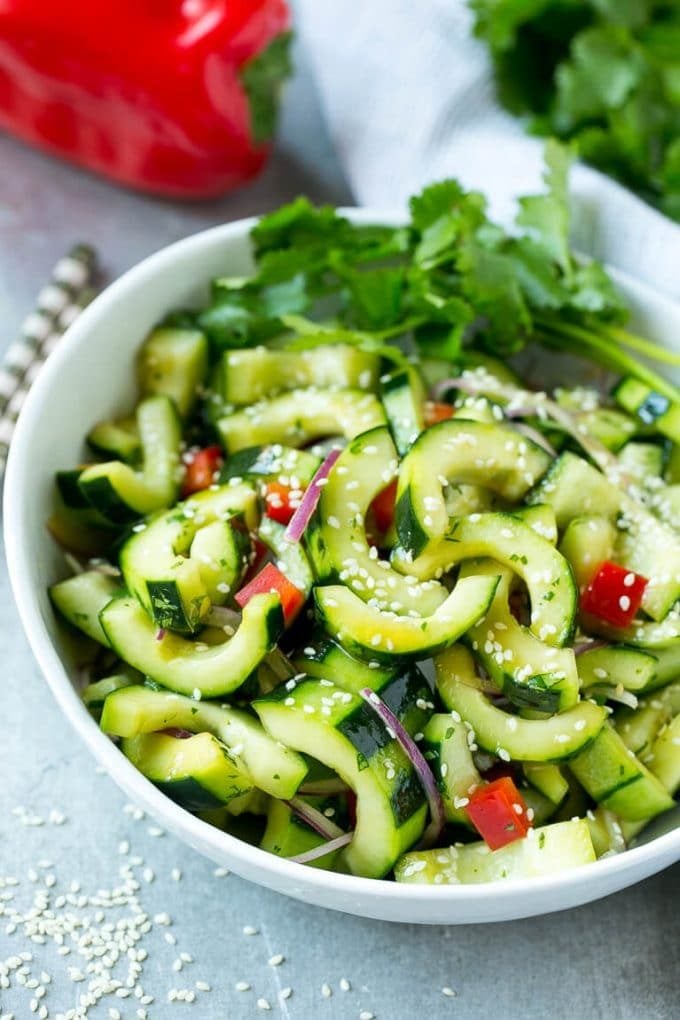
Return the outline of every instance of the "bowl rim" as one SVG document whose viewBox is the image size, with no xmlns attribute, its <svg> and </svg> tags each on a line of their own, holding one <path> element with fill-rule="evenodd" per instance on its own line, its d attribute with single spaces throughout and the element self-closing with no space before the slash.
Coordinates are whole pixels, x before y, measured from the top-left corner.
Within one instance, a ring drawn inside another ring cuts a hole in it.
<svg viewBox="0 0 680 1020">
<path fill-rule="evenodd" d="M 28 490 L 32 434 L 39 427 L 42 401 L 58 378 L 61 369 L 87 339 L 90 329 L 116 306 L 122 296 L 172 267 L 176 260 L 215 242 L 228 242 L 245 237 L 259 217 L 253 216 L 212 227 L 173 242 L 139 262 L 104 289 L 70 326 L 33 385 L 21 411 L 9 452 L 4 491 L 4 529 L 7 560 L 12 591 L 31 650 L 61 710 L 117 785 L 167 826 L 177 837 L 217 859 L 229 855 L 232 868 L 252 880 L 278 888 L 289 885 L 311 891 L 332 889 L 337 895 L 372 900 L 388 899 L 400 905 L 435 902 L 451 906 L 502 900 L 507 906 L 518 905 L 529 894 L 533 897 L 556 893 L 576 883 L 592 899 L 611 889 L 606 880 L 630 872 L 645 876 L 680 859 L 680 826 L 639 846 L 554 875 L 466 885 L 412 885 L 309 868 L 262 850 L 204 822 L 170 800 L 133 767 L 87 712 L 50 637 L 26 568 L 29 558 L 22 504 Z M 406 221 L 402 211 L 347 207 L 340 211 L 355 223 L 399 225 Z M 645 299 L 678 312 L 678 305 L 652 288 L 619 271 L 609 269 L 614 278 L 633 287 Z"/>
</svg>

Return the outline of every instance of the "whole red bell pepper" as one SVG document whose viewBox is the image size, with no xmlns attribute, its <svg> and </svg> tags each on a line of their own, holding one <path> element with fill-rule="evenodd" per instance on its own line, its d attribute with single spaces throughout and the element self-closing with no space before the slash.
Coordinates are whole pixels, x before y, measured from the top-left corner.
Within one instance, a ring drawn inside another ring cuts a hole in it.
<svg viewBox="0 0 680 1020">
<path fill-rule="evenodd" d="M 265 160 L 275 124 L 279 88 L 288 71 L 289 15 L 285 0 L 97 0 L 96 4 L 73 0 L 2 0 L 0 7 L 0 127 L 30 143 L 129 186 L 171 196 L 197 198 L 219 194 L 255 176 Z"/>
</svg>

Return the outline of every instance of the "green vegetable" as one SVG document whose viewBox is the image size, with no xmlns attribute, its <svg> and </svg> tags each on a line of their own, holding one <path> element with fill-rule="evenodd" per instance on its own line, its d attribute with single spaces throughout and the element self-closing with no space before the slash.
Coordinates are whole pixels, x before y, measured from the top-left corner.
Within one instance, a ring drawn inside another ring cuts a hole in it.
<svg viewBox="0 0 680 1020">
<path fill-rule="evenodd" d="M 500 100 L 516 114 L 534 114 L 533 131 L 575 141 L 582 158 L 625 183 L 676 220 L 680 215 L 680 6 L 672 0 L 469 0 L 476 17 L 475 33 L 489 44 L 494 60 Z"/>
</svg>

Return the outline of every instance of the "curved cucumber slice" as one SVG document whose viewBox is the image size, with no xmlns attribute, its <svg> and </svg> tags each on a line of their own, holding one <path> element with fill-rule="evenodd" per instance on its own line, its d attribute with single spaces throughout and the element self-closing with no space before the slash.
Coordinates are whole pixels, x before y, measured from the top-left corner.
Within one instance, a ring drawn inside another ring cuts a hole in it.
<svg viewBox="0 0 680 1020">
<path fill-rule="evenodd" d="M 624 645 L 614 645 L 582 652 L 577 659 L 578 672 L 582 685 L 585 689 L 602 684 L 622 685 L 628 691 L 641 691 L 653 686 L 657 671 L 658 660 L 653 654 Z"/>
<path fill-rule="evenodd" d="M 218 697 L 229 693 L 241 686 L 275 644 L 283 629 L 283 616 L 279 597 L 274 594 L 254 595 L 244 608 L 241 623 L 233 637 L 224 643 L 212 646 L 188 640 L 176 634 L 166 633 L 159 641 L 157 628 L 134 597 L 115 598 L 100 613 L 101 626 L 111 646 L 123 660 L 172 691 L 189 695 L 196 691 L 206 698 Z"/>
<path fill-rule="evenodd" d="M 181 427 L 174 403 L 166 396 L 149 397 L 138 405 L 136 415 L 143 455 L 143 467 L 140 473 L 118 460 L 89 467 L 79 477 L 79 486 L 89 503 L 114 524 L 124 524 L 141 516 L 172 504 L 176 501 L 179 485 Z"/>
<path fill-rule="evenodd" d="M 459 578 L 481 574 L 501 577 L 489 610 L 483 619 L 470 629 L 464 640 L 470 645 L 492 679 L 513 703 L 521 708 L 530 708 L 551 713 L 573 707 L 579 700 L 579 681 L 575 655 L 571 648 L 555 648 L 541 641 L 528 629 L 518 623 L 510 609 L 512 571 L 493 560 L 464 562 Z"/>
<path fill-rule="evenodd" d="M 230 707 L 201 702 L 166 691 L 160 691 L 144 686 L 134 686 L 115 691 L 107 697 L 102 714 L 100 726 L 103 731 L 121 737 L 129 738 L 173 727 L 181 728 L 193 733 L 211 733 L 229 748 L 232 757 L 246 774 L 250 775 L 258 788 L 271 796 L 288 799 L 295 795 L 307 772 L 307 764 L 301 756 L 272 739 L 252 715 Z"/>
<path fill-rule="evenodd" d="M 607 710 L 588 701 L 580 702 L 569 710 L 545 719 L 525 719 L 508 713 L 494 706 L 483 692 L 481 681 L 475 672 L 473 659 L 464 647 L 456 646 L 437 656 L 435 661 L 437 689 L 444 704 L 450 710 L 455 710 L 471 727 L 479 746 L 495 754 L 506 752 L 513 760 L 539 762 L 564 760 L 573 757 L 595 738 L 600 731 L 607 717 Z"/>
<path fill-rule="evenodd" d="M 354 388 L 371 391 L 376 389 L 379 370 L 379 358 L 374 354 L 349 345 L 334 344 L 298 351 L 276 350 L 261 346 L 245 350 L 226 351 L 223 355 L 220 367 L 219 383 L 225 403 L 237 406 L 251 404 L 278 392 L 292 390 L 305 386 Z"/>
<path fill-rule="evenodd" d="M 261 482 L 278 481 L 293 488 L 309 485 L 321 463 L 321 458 L 309 452 L 274 443 L 267 445 L 260 445 L 243 449 L 229 456 L 220 473 L 220 481 L 224 482 L 233 479 L 248 479 Z"/>
<path fill-rule="evenodd" d="M 375 663 L 369 664 L 353 657 L 339 644 L 322 633 L 316 633 L 300 653 L 292 660 L 295 669 L 310 676 L 330 679 L 343 688 L 357 694 L 366 687 L 376 690 L 382 687 L 397 675 L 397 669 Z"/>
<path fill-rule="evenodd" d="M 414 610 L 420 616 L 427 616 L 443 603 L 447 595 L 446 589 L 436 581 L 421 583 L 412 576 L 406 577 L 396 571 L 385 561 L 379 559 L 369 547 L 366 536 L 365 521 L 371 502 L 397 475 L 398 463 L 397 452 L 387 427 L 379 427 L 363 433 L 352 441 L 340 455 L 322 492 L 314 522 L 307 535 L 308 546 L 318 580 L 344 583 L 364 601 L 375 601 L 378 608 L 404 614 Z"/>
<path fill-rule="evenodd" d="M 82 572 L 57 583 L 49 587 L 49 596 L 54 606 L 68 622 L 102 645 L 108 646 L 109 642 L 100 624 L 99 613 L 121 590 L 120 580 L 96 570 Z"/>
<path fill-rule="evenodd" d="M 424 756 L 435 773 L 444 804 L 447 821 L 472 827 L 465 808 L 473 791 L 482 781 L 473 759 L 468 742 L 468 730 L 460 719 L 454 719 L 451 714 L 437 713 L 431 717 L 424 731 Z"/>
<path fill-rule="evenodd" d="M 245 557 L 250 544 L 247 534 L 231 520 L 234 515 L 242 515 L 248 528 L 256 524 L 258 517 L 256 492 L 247 484 L 232 485 L 226 484 L 213 491 L 206 490 L 150 520 L 130 537 L 121 549 L 120 562 L 126 584 L 158 626 L 191 633 L 197 629 L 213 604 L 223 604 L 245 568 Z"/>
<path fill-rule="evenodd" d="M 339 641 L 351 654 L 388 664 L 398 658 L 423 659 L 452 644 L 487 612 L 498 582 L 498 577 L 479 577 L 461 579 L 446 600 L 431 616 L 422 618 L 401 617 L 393 613 L 381 612 L 377 607 L 366 604 L 348 588 L 340 585 L 315 588 L 314 595 L 318 615 L 325 629 Z"/>
<path fill-rule="evenodd" d="M 208 366 L 208 342 L 206 336 L 199 330 L 162 327 L 152 331 L 145 341 L 139 353 L 138 373 L 141 390 L 144 396 L 162 394 L 173 400 L 181 416 L 186 419 L 196 402 L 200 386 L 205 382 Z"/>
<path fill-rule="evenodd" d="M 673 799 L 658 779 L 635 757 L 612 727 L 607 724 L 600 732 L 591 745 L 570 761 L 570 770 L 593 799 L 625 820 L 633 821 L 651 818 L 674 807 Z"/>
<path fill-rule="evenodd" d="M 616 528 L 606 517 L 595 515 L 583 515 L 575 518 L 568 524 L 559 547 L 562 554 L 569 562 L 577 585 L 581 591 L 589 584 L 599 567 L 604 561 L 612 559 L 616 535 Z"/>
<path fill-rule="evenodd" d="M 490 557 L 506 565 L 526 582 L 531 601 L 531 629 L 538 639 L 552 646 L 562 647 L 572 636 L 577 603 L 577 593 L 570 567 L 564 557 L 529 525 L 512 515 L 503 513 L 475 514 L 456 520 L 445 538 L 412 562 L 403 549 L 395 549 L 393 561 L 399 569 L 407 569 L 420 578 L 439 576 L 464 560 L 481 556 Z"/>
<path fill-rule="evenodd" d="M 261 849 L 285 858 L 293 857 L 319 846 L 325 842 L 325 838 L 304 823 L 284 801 L 272 799 L 267 808 L 267 825 L 260 844 Z M 309 862 L 309 866 L 332 870 L 339 854 L 337 850 Z"/>
<path fill-rule="evenodd" d="M 278 567 L 286 576 L 304 595 L 306 599 L 310 594 L 314 580 L 310 563 L 300 543 L 289 542 L 285 537 L 286 528 L 269 517 L 263 516 L 257 535 L 265 545 L 269 548 L 276 558 Z"/>
<path fill-rule="evenodd" d="M 444 482 L 479 485 L 489 488 L 510 501 L 519 501 L 550 465 L 550 456 L 538 446 L 508 426 L 453 419 L 439 423 L 421 433 L 405 457 L 401 466 L 396 508 L 396 523 L 399 539 L 405 550 L 415 556 L 423 552 L 429 543 L 443 537 L 448 530 L 449 522 L 444 495 Z"/>
<path fill-rule="evenodd" d="M 573 819 L 530 830 L 526 837 L 492 852 L 485 843 L 479 842 L 457 847 L 410 853 L 401 858 L 394 869 L 397 882 L 424 884 L 462 884 L 500 881 L 504 879 L 524 879 L 554 874 L 592 862 L 596 857 L 587 822 L 583 819 Z"/>
<path fill-rule="evenodd" d="M 421 784 L 410 760 L 371 707 L 358 696 L 344 690 L 328 680 L 304 679 L 295 686 L 291 683 L 252 704 L 265 727 L 273 738 L 317 759 L 335 771 L 357 794 L 355 833 L 351 843 L 343 855 L 344 862 L 352 873 L 368 877 L 381 877 L 387 873 L 401 853 L 418 839 L 424 828 L 427 807 Z M 379 693 L 408 731 L 414 732 L 424 726 L 428 713 L 418 708 L 416 703 L 430 697 L 430 689 L 417 671 L 386 685 Z"/>
<path fill-rule="evenodd" d="M 653 746 L 650 769 L 673 797 L 680 787 L 680 714 L 678 714 L 658 736 Z"/>
<path fill-rule="evenodd" d="M 209 733 L 202 733 L 184 739 L 161 733 L 139 735 L 122 741 L 121 750 L 137 769 L 169 797 L 191 812 L 216 808 L 250 792 L 254 787 L 252 778 L 242 769 L 225 744 Z"/>
<path fill-rule="evenodd" d="M 250 406 L 246 409 L 223 417 L 218 421 L 218 429 L 228 453 L 233 453 L 247 447 L 283 441 L 290 446 L 299 447 L 321 437 L 340 435 L 350 439 L 367 430 L 385 423 L 385 414 L 381 402 L 372 394 L 354 389 L 316 389 L 310 388 L 291 392 Z"/>
</svg>

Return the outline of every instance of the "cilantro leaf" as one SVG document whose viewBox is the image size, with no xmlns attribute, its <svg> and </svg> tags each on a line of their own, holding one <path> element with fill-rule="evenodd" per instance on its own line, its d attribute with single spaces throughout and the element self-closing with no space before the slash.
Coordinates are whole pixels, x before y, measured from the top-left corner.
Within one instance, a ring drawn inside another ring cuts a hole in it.
<svg viewBox="0 0 680 1020">
<path fill-rule="evenodd" d="M 543 195 L 525 197 L 520 199 L 520 211 L 517 217 L 517 224 L 529 228 L 536 241 L 562 269 L 566 276 L 570 276 L 572 269 L 569 240 L 568 175 L 573 156 L 572 151 L 551 138 L 546 145 L 545 156 L 546 167 L 544 178 L 548 191 Z"/>
<path fill-rule="evenodd" d="M 251 128 L 254 141 L 259 145 L 271 139 L 275 132 L 278 116 L 280 92 L 284 82 L 291 72 L 290 47 L 292 36 L 291 32 L 284 32 L 274 37 L 264 50 L 248 61 L 240 71 L 240 77 L 250 105 Z"/>
</svg>

